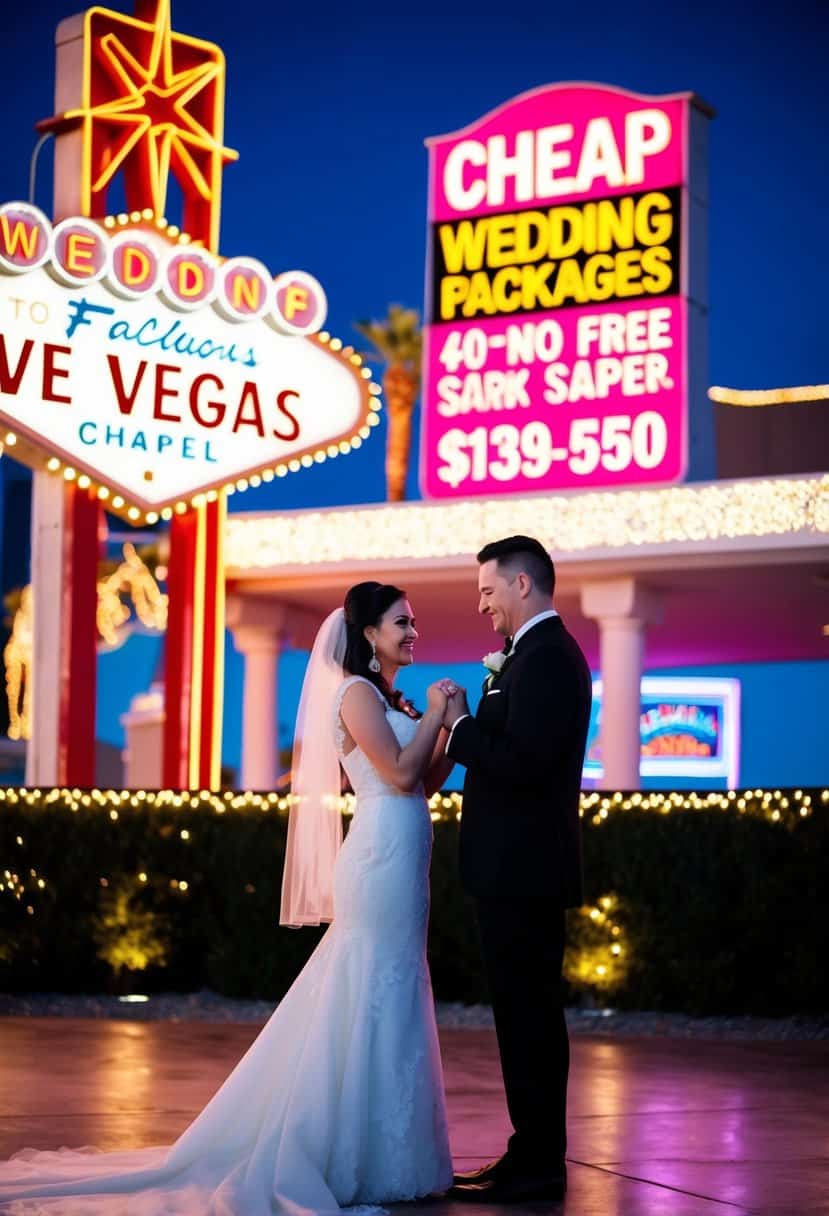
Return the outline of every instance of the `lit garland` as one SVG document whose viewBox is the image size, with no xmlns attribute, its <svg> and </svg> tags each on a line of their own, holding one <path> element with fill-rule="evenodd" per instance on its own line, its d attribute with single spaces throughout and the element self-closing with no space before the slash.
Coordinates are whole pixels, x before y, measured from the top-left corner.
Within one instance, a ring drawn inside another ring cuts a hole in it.
<svg viewBox="0 0 829 1216">
<path fill-rule="evenodd" d="M 825 806 L 829 806 L 829 788 L 817 794 L 805 790 L 755 789 L 708 792 L 704 794 L 660 791 L 623 793 L 597 792 L 581 793 L 580 817 L 592 827 L 599 828 L 611 818 L 633 810 L 666 816 L 676 812 L 719 810 L 732 815 L 756 817 L 788 828 L 814 813 L 814 796 Z M 121 814 L 143 807 L 160 810 L 199 810 L 208 808 L 218 815 L 252 811 L 284 817 L 290 810 L 291 794 L 226 791 L 218 794 L 207 791 L 142 791 L 68 788 L 36 789 L 38 788 L 0 788 L 0 815 L 4 807 L 49 808 L 76 813 L 82 809 L 95 809 L 117 822 Z M 8 892 L 21 901 L 35 886 L 42 891 L 46 882 L 33 868 L 25 875 L 12 859 L 1 872 L 0 893 Z M 434 822 L 460 821 L 462 814 L 462 793 L 441 791 L 429 799 L 430 816 Z M 344 795 L 340 800 L 340 810 L 346 817 L 354 814 L 354 795 Z M 187 879 L 170 879 L 170 888 L 185 895 L 189 888 Z M 190 842 L 193 833 L 187 828 L 179 829 L 179 839 Z M 137 876 L 140 884 L 149 881 L 144 871 Z M 106 888 L 109 879 L 101 877 L 100 884 Z M 23 839 L 17 836 L 17 845 L 23 848 Z"/>
<path fill-rule="evenodd" d="M 119 629 L 130 619 L 130 610 L 120 598 L 126 592 L 130 597 L 138 618 L 146 627 L 159 631 L 165 631 L 167 622 L 168 596 L 161 591 L 153 575 L 130 542 L 126 542 L 123 547 L 123 560 L 114 572 L 98 582 L 98 595 L 96 621 L 99 633 L 106 643 L 114 647 L 119 641 Z"/>
<path fill-rule="evenodd" d="M 829 399 L 829 384 L 759 390 L 737 390 L 713 385 L 708 391 L 708 398 L 716 403 L 736 406 L 753 407 L 789 404 Z"/>
<path fill-rule="evenodd" d="M 9 720 L 8 737 L 13 740 L 31 738 L 31 710 L 33 683 L 32 674 L 33 636 L 33 602 L 31 585 L 22 589 L 20 604 L 14 616 L 10 638 L 3 652 Z"/>
<path fill-rule="evenodd" d="M 751 817 L 789 830 L 815 813 L 817 806 L 829 812 L 829 789 L 752 789 L 700 793 L 672 791 L 634 792 L 583 792 L 579 812 L 587 831 L 600 829 L 612 819 L 634 812 L 663 816 L 692 812 L 717 812 L 734 817 Z M 290 809 L 291 794 L 242 791 L 162 791 L 64 788 L 8 788 L 0 788 L 0 813 L 16 808 L 76 813 L 85 809 L 107 816 L 114 822 L 140 808 L 187 813 L 208 810 L 217 815 L 262 814 L 284 818 Z M 132 874 L 98 875 L 101 899 L 92 929 L 99 956 L 117 973 L 124 968 L 136 971 L 165 963 L 168 945 L 166 920 L 141 904 L 140 892 L 152 885 L 164 887 L 181 900 L 188 899 L 192 877 L 171 877 L 169 871 L 154 876 L 143 869 Z M 607 892 L 592 903 L 570 912 L 570 943 L 565 957 L 564 976 L 573 987 L 607 997 L 624 985 L 634 952 L 624 930 L 628 919 L 624 902 L 615 892 Z M 0 899 L 9 898 L 21 905 L 28 916 L 36 916 L 39 895 L 54 899 L 56 885 L 26 860 L 26 841 L 21 834 L 8 842 L 13 856 L 0 859 Z M 457 792 L 441 792 L 430 797 L 429 808 L 433 822 L 448 824 L 461 820 L 463 796 Z M 189 845 L 194 839 L 194 830 L 179 819 L 173 830 L 179 841 Z M 346 816 L 354 813 L 354 797 L 349 795 L 339 799 L 339 808 Z M 246 895 L 255 893 L 255 886 L 240 876 Z M 163 826 L 165 836 L 171 830 L 168 818 Z"/>
<path fill-rule="evenodd" d="M 813 800 L 818 796 L 822 805 L 829 806 L 829 788 L 817 794 L 805 790 L 755 789 L 700 793 L 663 792 L 582 792 L 579 816 L 592 828 L 599 828 L 611 818 L 633 810 L 666 816 L 674 812 L 718 810 L 729 814 L 762 818 L 770 823 L 790 827 L 814 813 Z M 290 810 L 291 794 L 242 792 L 116 790 L 67 788 L 38 789 L 0 787 L 0 815 L 4 807 L 55 808 L 73 813 L 92 808 L 117 821 L 121 814 L 143 807 L 160 810 L 196 811 L 207 808 L 220 815 L 251 811 L 285 817 Z M 433 823 L 459 821 L 462 816 L 462 793 L 439 792 L 428 800 Z M 0 889 L 22 900 L 31 887 L 14 862 L 7 862 Z M 340 811 L 347 817 L 354 813 L 354 796 L 345 794 L 340 800 Z M 171 889 L 185 896 L 189 888 L 187 879 L 170 879 Z M 180 840 L 189 841 L 193 836 L 188 828 L 179 829 Z M 44 884 L 33 870 L 29 875 L 42 891 Z M 140 883 L 149 881 L 146 872 L 137 875 Z M 102 876 L 101 885 L 106 887 L 109 880 Z M 22 847 L 22 837 L 16 841 Z"/>
<path fill-rule="evenodd" d="M 33 895 L 44 891 L 47 886 L 47 880 L 34 868 L 30 866 L 28 870 L 11 860 L 11 868 L 6 867 L 0 873 L 0 896 L 8 894 L 21 903 L 25 902 L 25 910 L 28 915 L 34 915 L 34 906 L 29 901 Z M 24 839 L 18 835 L 15 842 L 18 848 L 24 848 Z"/>
<path fill-rule="evenodd" d="M 286 815 L 290 810 L 291 794 L 278 792 L 224 791 L 216 794 L 206 790 L 194 791 L 57 788 L 0 787 L 0 815 L 5 806 L 60 808 L 74 814 L 82 809 L 96 809 L 117 821 L 122 813 L 143 807 L 161 810 L 211 809 L 215 814 L 256 811 L 267 814 Z M 579 816 L 590 826 L 600 827 L 611 817 L 631 810 L 666 815 L 676 812 L 721 810 L 728 813 L 753 816 L 789 826 L 813 813 L 815 791 L 753 789 L 703 792 L 647 791 L 626 793 L 601 791 L 582 792 Z M 430 815 L 435 823 L 461 820 L 463 799 L 461 792 L 438 792 L 429 799 Z M 338 802 L 344 816 L 353 815 L 354 795 L 343 795 Z M 829 804 L 829 789 L 823 789 L 818 796 L 823 805 Z M 191 839 L 191 832 L 184 827 L 179 834 L 184 841 Z"/>
<path fill-rule="evenodd" d="M 98 633 L 107 645 L 116 646 L 122 640 L 121 629 L 130 618 L 130 610 L 120 597 L 125 593 L 129 594 L 138 619 L 147 627 L 160 632 L 166 629 L 168 596 L 162 593 L 156 580 L 131 543 L 123 545 L 123 561 L 113 573 L 98 581 L 96 620 Z M 14 617 L 10 639 L 3 652 L 9 719 L 8 737 L 12 739 L 31 739 L 31 698 L 33 683 L 33 594 L 31 584 L 22 589 L 20 604 Z"/>
<path fill-rule="evenodd" d="M 618 793 L 600 792 L 582 793 L 579 816 L 592 827 L 602 827 L 610 818 L 628 811 L 647 811 L 655 815 L 671 815 L 673 811 L 723 811 L 733 815 L 747 815 L 764 818 L 770 823 L 792 824 L 813 814 L 814 795 L 825 805 L 829 804 L 829 788 L 816 795 L 802 789 L 727 789 L 703 793 L 656 790 L 649 792 Z M 157 810 L 212 810 L 216 816 L 239 811 L 259 811 L 266 815 L 287 815 L 291 807 L 291 793 L 256 794 L 246 790 L 225 790 L 221 793 L 212 793 L 208 790 L 84 789 L 53 788 L 48 790 L 8 787 L 0 789 L 0 816 L 5 806 L 55 807 L 75 813 L 83 808 L 104 812 L 113 820 L 142 806 Z M 459 821 L 463 808 L 463 794 L 454 792 L 433 794 L 429 801 L 429 813 L 434 823 Z M 354 814 L 354 794 L 344 794 L 339 800 L 339 808 L 346 817 Z M 191 832 L 182 827 L 181 840 L 191 840 Z"/>
<path fill-rule="evenodd" d="M 433 560 L 472 555 L 493 535 L 515 533 L 533 534 L 559 559 L 596 550 L 711 542 L 749 538 L 813 535 L 817 541 L 829 532 L 829 475 L 738 480 L 683 485 L 667 488 L 518 498 L 469 500 L 447 503 L 409 503 L 373 507 L 285 512 L 268 516 L 235 514 L 227 519 L 226 560 L 229 576 L 240 576 L 251 571 L 341 564 L 346 561 Z"/>
<path fill-rule="evenodd" d="M 141 971 L 152 965 L 163 965 L 167 960 L 169 947 L 164 928 L 156 914 L 140 905 L 138 896 L 147 877 L 145 873 L 136 881 L 123 878 L 103 895 L 100 910 L 93 923 L 93 938 L 97 947 L 97 956 L 107 963 L 117 977 L 123 969 Z M 109 887 L 108 881 L 101 884 Z"/>
<path fill-rule="evenodd" d="M 620 899 L 614 894 L 607 894 L 598 899 L 595 905 L 586 905 L 574 911 L 575 923 L 570 925 L 571 935 L 576 939 L 569 944 L 565 956 L 563 970 L 564 978 L 576 987 L 590 987 L 609 992 L 623 984 L 629 965 L 629 948 L 618 920 L 622 909 Z"/>
</svg>

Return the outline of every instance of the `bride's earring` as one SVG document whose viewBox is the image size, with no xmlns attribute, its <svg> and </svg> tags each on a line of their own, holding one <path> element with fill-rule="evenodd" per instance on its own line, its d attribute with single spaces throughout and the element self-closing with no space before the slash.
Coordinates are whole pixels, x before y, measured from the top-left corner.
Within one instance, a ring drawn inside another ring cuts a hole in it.
<svg viewBox="0 0 829 1216">
<path fill-rule="evenodd" d="M 371 644 L 372 650 L 372 657 L 368 664 L 369 670 L 376 674 L 381 671 L 381 665 L 376 656 L 376 645 L 372 640 Z"/>
</svg>

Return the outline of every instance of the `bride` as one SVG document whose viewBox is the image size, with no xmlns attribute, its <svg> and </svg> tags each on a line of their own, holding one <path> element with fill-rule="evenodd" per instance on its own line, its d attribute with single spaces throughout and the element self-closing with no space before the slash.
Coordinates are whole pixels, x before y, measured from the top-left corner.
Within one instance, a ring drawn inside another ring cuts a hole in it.
<svg viewBox="0 0 829 1216">
<path fill-rule="evenodd" d="M 251 1047 L 207 1106 L 172 1146 L 105 1153 L 89 1148 L 42 1152 L 26 1149 L 0 1164 L 0 1212 L 17 1216 L 263 1216 L 337 1212 L 341 1207 L 410 1200 L 448 1189 L 452 1182 L 443 1081 L 426 953 L 432 825 L 425 795 L 441 787 L 453 763 L 445 758 L 443 720 L 449 698 L 459 691 L 449 680 L 431 685 L 422 717 L 394 687 L 397 672 L 412 662 L 416 620 L 403 590 L 366 581 L 350 589 L 343 608 L 329 615 L 317 635 L 302 690 L 294 746 L 294 777 L 280 920 L 294 927 L 333 921 L 311 958 Z M 356 796 L 355 816 L 343 845 L 339 807 L 341 765 Z"/>
</svg>

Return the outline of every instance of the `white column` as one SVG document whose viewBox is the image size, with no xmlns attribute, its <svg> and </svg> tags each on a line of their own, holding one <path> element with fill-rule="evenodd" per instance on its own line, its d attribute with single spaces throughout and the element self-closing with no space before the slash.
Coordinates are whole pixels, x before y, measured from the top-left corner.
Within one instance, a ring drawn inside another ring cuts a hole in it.
<svg viewBox="0 0 829 1216">
<path fill-rule="evenodd" d="M 123 784 L 126 789 L 157 790 L 163 788 L 163 740 L 165 717 L 163 684 L 154 682 L 147 692 L 139 693 L 132 698 L 128 711 L 118 719 L 125 730 L 125 747 L 122 753 L 124 768 Z"/>
<path fill-rule="evenodd" d="M 281 638 L 276 630 L 263 627 L 243 626 L 233 630 L 234 644 L 244 657 L 241 787 L 248 790 L 265 791 L 274 789 L 278 772 L 278 732 L 277 699 L 278 660 L 281 648 Z"/>
<path fill-rule="evenodd" d="M 658 596 L 631 577 L 586 584 L 582 589 L 582 610 L 585 616 L 597 620 L 600 634 L 600 672 L 602 684 L 601 745 L 604 774 L 601 785 L 604 789 L 623 790 L 640 788 L 640 691 L 644 654 L 646 625 L 661 620 L 661 608 Z"/>
<path fill-rule="evenodd" d="M 62 636 L 64 509 L 64 481 L 42 470 L 33 473 L 31 537 L 31 579 L 33 590 L 33 616 L 32 623 L 33 645 L 32 664 L 31 737 L 27 743 L 25 780 L 28 787 L 57 785 L 58 778 L 62 665 Z"/>
<path fill-rule="evenodd" d="M 241 788 L 258 791 L 273 790 L 279 773 L 278 750 L 278 661 L 282 648 L 291 643 L 286 606 L 267 598 L 238 591 L 228 595 L 226 620 L 236 648 L 244 657 L 241 773 L 239 783 Z"/>
<path fill-rule="evenodd" d="M 640 785 L 640 691 L 644 645 L 644 622 L 634 618 L 605 618 L 600 621 L 600 665 L 603 688 L 601 741 L 604 771 L 603 786 L 609 789 L 638 789 Z"/>
</svg>

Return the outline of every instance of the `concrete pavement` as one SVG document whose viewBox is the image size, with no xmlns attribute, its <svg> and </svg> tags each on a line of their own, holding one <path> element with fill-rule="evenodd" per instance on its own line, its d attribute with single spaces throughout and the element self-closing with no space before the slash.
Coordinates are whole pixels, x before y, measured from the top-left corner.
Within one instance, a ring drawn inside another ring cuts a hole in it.
<svg viewBox="0 0 829 1216">
<path fill-rule="evenodd" d="M 546 1211 L 574 1216 L 829 1216 L 829 1045 L 825 1042 L 732 1042 L 591 1036 L 573 1039 L 569 1115 L 569 1191 L 564 1205 L 520 1205 L 520 1212 Z M 10 1017 L 0 1020 L 0 1157 L 26 1146 L 47 1148 L 92 1144 L 107 1150 L 172 1142 L 205 1103 L 258 1032 L 255 1025 Z M 453 1153 L 458 1168 L 474 1168 L 500 1154 L 509 1133 L 493 1032 L 486 1030 L 442 1030 Z M 440 1201 L 399 1207 L 402 1215 L 460 1216 L 471 1208 Z M 479 1216 L 493 1216 L 499 1209 L 476 1206 Z"/>
</svg>

